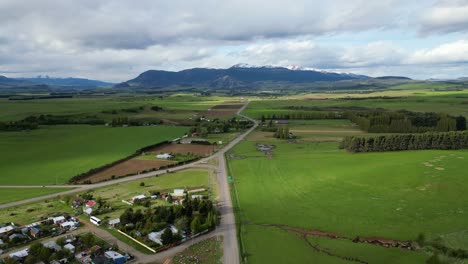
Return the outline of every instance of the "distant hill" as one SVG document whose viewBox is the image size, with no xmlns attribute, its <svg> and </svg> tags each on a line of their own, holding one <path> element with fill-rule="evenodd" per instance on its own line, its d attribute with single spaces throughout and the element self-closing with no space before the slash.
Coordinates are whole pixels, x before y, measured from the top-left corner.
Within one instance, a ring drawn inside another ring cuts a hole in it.
<svg viewBox="0 0 468 264">
<path fill-rule="evenodd" d="M 20 85 L 31 84 L 30 82 L 23 80 L 19 80 L 11 78 L 5 77 L 7 76 L 1 76 L 0 74 L 0 86 L 13 86 Z"/>
<path fill-rule="evenodd" d="M 328 72 L 312 70 L 292 69 L 268 66 L 256 67 L 241 64 L 225 69 L 194 68 L 176 72 L 157 70 L 150 70 L 142 73 L 134 79 L 122 83 L 115 86 L 117 88 L 158 88 L 172 86 L 224 88 L 225 89 L 251 87 L 259 83 L 272 82 L 279 82 L 287 84 L 302 84 L 320 82 L 366 79 L 370 78 L 368 76 Z"/>
<path fill-rule="evenodd" d="M 374 79 L 387 80 L 412 80 L 412 79 L 407 77 L 401 76 L 379 76 L 381 77 L 377 77 Z"/>
<path fill-rule="evenodd" d="M 63 86 L 84 87 L 110 87 L 114 85 L 113 83 L 105 82 L 101 81 L 82 78 L 63 78 L 41 77 L 37 77 L 35 78 L 18 78 L 17 80 L 30 82 L 30 83 L 50 85 L 51 86 Z"/>
</svg>

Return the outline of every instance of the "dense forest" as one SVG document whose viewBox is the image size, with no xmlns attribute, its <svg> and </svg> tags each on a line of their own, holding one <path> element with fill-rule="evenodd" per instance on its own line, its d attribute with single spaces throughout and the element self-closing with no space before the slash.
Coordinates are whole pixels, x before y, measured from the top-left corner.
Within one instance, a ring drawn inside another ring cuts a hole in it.
<svg viewBox="0 0 468 264">
<path fill-rule="evenodd" d="M 342 141 L 341 148 L 343 148 L 350 152 L 377 152 L 390 151 L 413 150 L 442 149 L 440 150 L 457 149 L 468 149 L 468 131 L 452 131 L 450 132 L 436 132 L 413 134 L 402 134 L 373 136 L 355 136 L 347 137 Z"/>
<path fill-rule="evenodd" d="M 429 112 L 424 113 L 405 111 L 392 112 L 376 111 L 364 111 L 362 112 L 345 112 L 344 117 L 355 123 L 363 130 L 372 133 L 413 133 L 436 132 L 461 131 L 466 130 L 466 118 L 462 116 L 455 117 L 445 114 Z"/>
</svg>

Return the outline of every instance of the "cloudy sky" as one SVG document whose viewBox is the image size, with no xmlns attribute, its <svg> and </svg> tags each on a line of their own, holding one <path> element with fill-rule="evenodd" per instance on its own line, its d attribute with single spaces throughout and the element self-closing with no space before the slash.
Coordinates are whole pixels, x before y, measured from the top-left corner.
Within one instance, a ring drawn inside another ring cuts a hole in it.
<svg viewBox="0 0 468 264">
<path fill-rule="evenodd" d="M 327 70 L 373 75 L 403 75 L 418 79 L 468 76 L 468 0 L 330 0 L 326 1 L 304 0 L 140 0 L 136 1 L 124 0 L 0 0 L 0 75 L 11 77 L 46 75 L 57 77 L 85 77 L 117 82 L 129 79 L 148 69 L 178 70 L 195 67 L 225 68 L 240 63 L 259 65 L 296 65 Z"/>
</svg>

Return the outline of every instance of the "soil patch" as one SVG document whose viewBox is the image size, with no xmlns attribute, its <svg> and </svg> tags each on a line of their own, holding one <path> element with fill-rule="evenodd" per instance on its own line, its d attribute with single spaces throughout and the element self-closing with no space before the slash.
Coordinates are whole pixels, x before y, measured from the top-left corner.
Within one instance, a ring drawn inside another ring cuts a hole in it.
<svg viewBox="0 0 468 264">
<path fill-rule="evenodd" d="M 146 160 L 130 159 L 102 171 L 80 180 L 78 183 L 83 183 L 88 180 L 93 183 L 111 179 L 114 178 L 138 174 L 144 171 L 161 168 L 160 167 L 169 165 L 174 163 L 173 161 L 159 160 Z"/>
<path fill-rule="evenodd" d="M 148 152 L 161 153 L 171 153 L 184 154 L 191 153 L 200 156 L 208 156 L 214 152 L 217 148 L 217 146 L 213 145 L 209 145 L 189 144 L 166 144 L 149 150 Z"/>
<path fill-rule="evenodd" d="M 237 111 L 238 110 L 212 110 L 204 113 L 204 116 L 209 117 L 219 117 L 228 116 L 232 116 L 236 115 Z"/>
</svg>

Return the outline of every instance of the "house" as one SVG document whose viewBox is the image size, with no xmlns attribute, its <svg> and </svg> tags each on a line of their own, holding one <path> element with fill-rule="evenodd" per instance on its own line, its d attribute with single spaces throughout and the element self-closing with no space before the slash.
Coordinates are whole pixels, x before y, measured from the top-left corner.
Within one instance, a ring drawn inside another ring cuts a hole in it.
<svg viewBox="0 0 468 264">
<path fill-rule="evenodd" d="M 120 224 L 120 218 L 115 218 L 117 219 L 112 219 L 108 221 L 108 225 L 114 227 Z"/>
<path fill-rule="evenodd" d="M 106 257 L 111 260 L 112 260 L 114 264 L 122 264 L 126 262 L 126 257 L 115 251 L 106 251 L 105 253 L 105 257 Z"/>
<path fill-rule="evenodd" d="M 30 229 L 30 235 L 35 238 L 39 238 L 42 234 L 43 233 L 41 229 L 38 227 L 34 227 Z"/>
<path fill-rule="evenodd" d="M 138 195 L 136 196 L 135 196 L 130 199 L 131 203 L 134 203 L 138 200 L 142 200 L 148 198 L 144 195 Z"/>
<path fill-rule="evenodd" d="M 94 200 L 89 200 L 85 203 L 85 207 L 90 208 L 91 208 L 97 205 L 97 202 Z"/>
<path fill-rule="evenodd" d="M 14 227 L 10 225 L 10 226 L 1 227 L 0 230 L 0 235 L 7 235 L 13 233 L 14 229 Z"/>
<path fill-rule="evenodd" d="M 185 190 L 183 189 L 174 189 L 174 191 L 172 195 L 173 196 L 184 196 L 185 194 Z"/>
<path fill-rule="evenodd" d="M 76 208 L 82 205 L 83 203 L 83 199 L 82 199 L 79 197 L 75 197 L 72 202 L 72 207 L 75 208 Z"/>
<path fill-rule="evenodd" d="M 74 253 L 75 251 L 75 246 L 69 243 L 67 245 L 66 243 L 63 247 L 64 249 L 68 249 L 71 253 Z"/>
<path fill-rule="evenodd" d="M 51 249 L 57 252 L 61 250 L 62 248 L 62 247 L 58 245 L 55 241 L 51 240 L 53 241 L 44 242 L 42 243 L 44 247 L 49 248 L 47 249 Z"/>
<path fill-rule="evenodd" d="M 59 217 L 55 217 L 51 218 L 53 222 L 54 225 L 58 225 L 66 221 L 66 220 L 64 216 L 57 216 Z"/>
<path fill-rule="evenodd" d="M 22 259 L 26 258 L 29 254 L 29 249 L 25 249 L 20 251 L 14 252 L 10 254 L 9 255 L 10 258 L 18 259 Z"/>
<path fill-rule="evenodd" d="M 60 225 L 62 229 L 68 230 L 75 229 L 79 224 L 79 222 L 69 221 L 65 222 L 60 224 Z"/>
<path fill-rule="evenodd" d="M 172 155 L 168 153 L 163 153 L 165 154 L 160 154 L 156 155 L 156 158 L 161 159 L 170 159 L 174 157 Z"/>
<path fill-rule="evenodd" d="M 148 239 L 158 244 L 163 245 L 163 243 L 161 239 L 162 234 L 163 234 L 166 229 L 165 227 L 163 230 L 157 232 L 153 232 L 149 234 L 148 235 Z M 173 234 L 177 234 L 178 230 L 175 226 L 171 225 L 170 226 L 170 230 L 171 230 Z"/>
<path fill-rule="evenodd" d="M 75 258 L 79 263 L 86 264 L 92 263 L 91 257 L 90 254 L 89 254 L 85 252 L 81 252 L 77 254 L 76 253 Z"/>
</svg>

